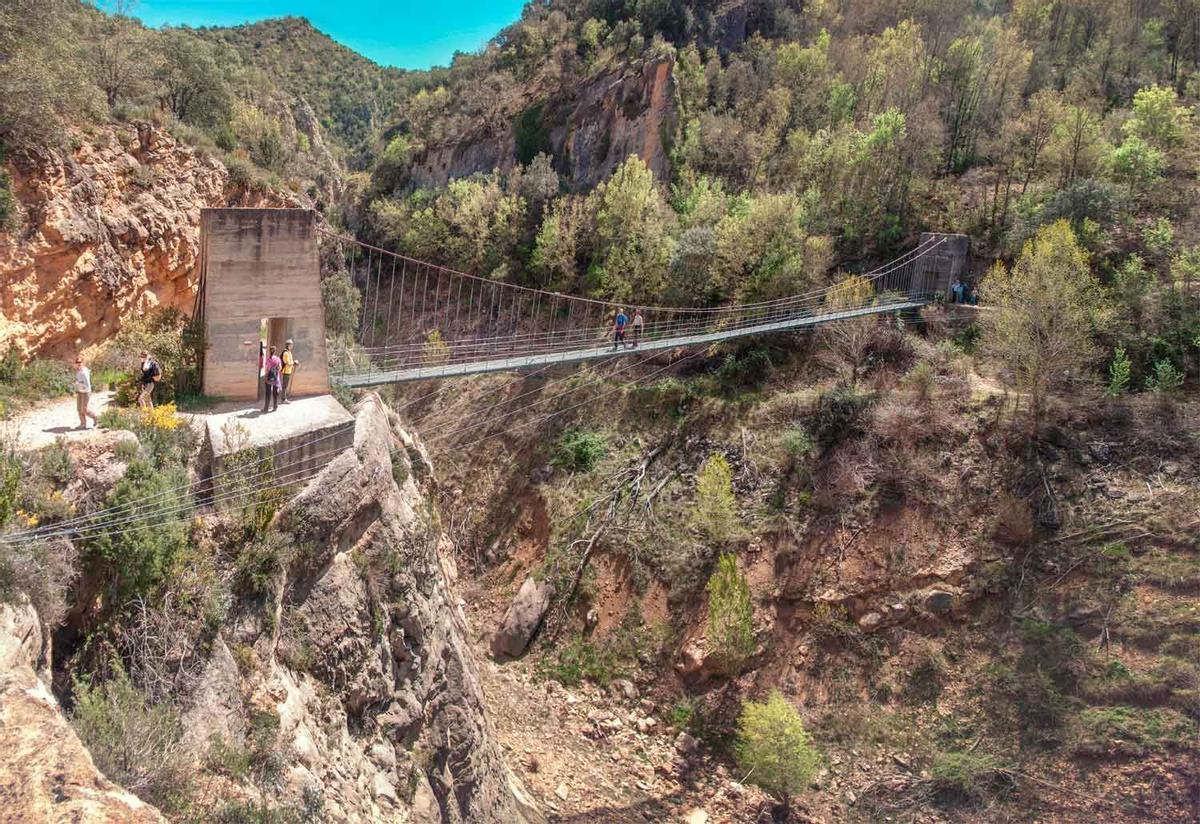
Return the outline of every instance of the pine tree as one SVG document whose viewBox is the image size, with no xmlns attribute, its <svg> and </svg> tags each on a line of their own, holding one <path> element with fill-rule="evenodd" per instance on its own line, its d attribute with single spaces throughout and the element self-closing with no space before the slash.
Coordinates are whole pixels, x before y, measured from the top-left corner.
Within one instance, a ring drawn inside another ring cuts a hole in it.
<svg viewBox="0 0 1200 824">
<path fill-rule="evenodd" d="M 717 567 L 707 584 L 709 614 L 708 619 L 708 642 L 713 653 L 725 674 L 735 675 L 748 657 L 754 653 L 755 645 L 752 622 L 753 610 L 748 583 L 737 567 L 736 557 L 731 553 L 721 553 Z"/>
<path fill-rule="evenodd" d="M 739 765 L 752 782 L 773 794 L 787 808 L 792 797 L 806 787 L 812 778 L 820 759 L 797 711 L 778 691 L 773 691 L 765 703 L 745 702 L 739 720 L 735 749 Z"/>
<path fill-rule="evenodd" d="M 726 458 L 718 453 L 714 453 L 703 464 L 697 476 L 697 497 L 693 515 L 694 524 L 716 542 L 722 543 L 734 537 L 739 530 L 735 496 L 732 484 L 732 470 Z"/>
</svg>

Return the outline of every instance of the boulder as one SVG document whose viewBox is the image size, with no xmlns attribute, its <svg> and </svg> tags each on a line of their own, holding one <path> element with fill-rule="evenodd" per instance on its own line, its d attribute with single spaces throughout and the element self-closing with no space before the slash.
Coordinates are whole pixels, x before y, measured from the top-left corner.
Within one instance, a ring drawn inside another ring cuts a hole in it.
<svg viewBox="0 0 1200 824">
<path fill-rule="evenodd" d="M 877 612 L 872 611 L 861 616 L 858 620 L 858 624 L 860 628 L 866 631 L 871 631 L 878 628 L 882 621 L 882 616 Z"/>
<path fill-rule="evenodd" d="M 491 642 L 491 652 L 498 661 L 518 657 L 525 651 L 542 622 L 553 595 L 553 587 L 547 582 L 538 582 L 531 576 L 525 580 L 505 615 Z"/>
<path fill-rule="evenodd" d="M 934 589 L 925 594 L 923 601 L 924 608 L 933 614 L 947 614 L 952 610 L 955 602 L 955 596 L 951 593 L 944 590 Z"/>
</svg>

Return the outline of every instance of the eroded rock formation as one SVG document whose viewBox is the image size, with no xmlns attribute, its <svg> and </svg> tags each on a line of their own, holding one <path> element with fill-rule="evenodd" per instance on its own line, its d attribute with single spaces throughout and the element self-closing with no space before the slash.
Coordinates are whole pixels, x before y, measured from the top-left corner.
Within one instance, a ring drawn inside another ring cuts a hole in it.
<svg viewBox="0 0 1200 824">
<path fill-rule="evenodd" d="M 519 821 L 537 818 L 506 766 L 484 712 L 483 695 L 461 617 L 451 597 L 439 551 L 441 536 L 436 514 L 416 480 L 430 475 L 419 447 L 394 422 L 378 398 L 369 394 L 357 406 L 354 448 L 339 455 L 316 480 L 279 515 L 279 525 L 301 547 L 282 598 L 280 627 L 269 642 L 254 645 L 262 658 L 270 661 L 249 691 L 250 702 L 279 712 L 281 749 L 296 753 L 287 773 L 289 792 L 298 794 L 317 784 L 330 816 L 360 820 L 386 818 L 399 808 L 447 822 Z"/>
<path fill-rule="evenodd" d="M 21 150 L 7 159 L 20 206 L 19 229 L 0 233 L 0 350 L 13 343 L 26 354 L 62 355 L 103 341 L 119 329 L 123 320 L 158 304 L 190 312 L 194 298 L 200 208 L 208 206 L 301 205 L 288 197 L 252 192 L 233 181 L 222 162 L 174 139 L 168 132 L 148 124 L 102 126 L 87 135 L 72 135 L 72 149 Z"/>
<path fill-rule="evenodd" d="M 578 89 L 571 88 L 532 105 L 538 107 L 526 128 L 544 130 L 544 140 L 557 170 L 572 187 L 586 189 L 606 179 L 629 155 L 638 154 L 662 181 L 669 178 L 669 160 L 661 135 L 673 132 L 676 115 L 673 59 L 650 60 L 637 70 L 619 70 L 599 75 Z M 460 137 L 453 142 L 430 147 L 412 170 L 413 183 L 422 186 L 440 186 L 452 179 L 480 172 L 511 169 L 517 160 L 516 119 L 500 131 L 482 131 Z"/>
<path fill-rule="evenodd" d="M 57 701 L 48 687 L 49 643 L 34 607 L 0 604 L 0 754 L 0 818 L 6 821 L 37 822 L 119 821 L 136 823 L 164 821 L 160 813 L 114 784 L 97 770 L 90 755 L 62 713 Z"/>
</svg>

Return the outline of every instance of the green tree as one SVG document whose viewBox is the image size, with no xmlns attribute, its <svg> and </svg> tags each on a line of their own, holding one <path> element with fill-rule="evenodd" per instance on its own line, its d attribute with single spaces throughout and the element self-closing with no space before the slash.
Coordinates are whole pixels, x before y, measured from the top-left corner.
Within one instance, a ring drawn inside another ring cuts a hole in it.
<svg viewBox="0 0 1200 824">
<path fill-rule="evenodd" d="M 73 4 L 60 0 L 5 0 L 0 5 L 0 142 L 11 145 L 58 145 L 65 141 L 67 125 L 90 121 L 103 109 L 103 97 L 89 76 L 81 56 L 82 48 Z"/>
<path fill-rule="evenodd" d="M 719 453 L 713 453 L 702 465 L 697 476 L 696 501 L 693 513 L 694 523 L 714 541 L 720 543 L 731 539 L 737 534 L 740 528 L 732 482 L 732 470 L 726 458 Z"/>
<path fill-rule="evenodd" d="M 1189 133 L 1192 116 L 1191 109 L 1180 104 L 1175 90 L 1168 86 L 1152 85 L 1138 90 L 1134 95 L 1132 116 L 1126 123 L 1124 127 L 1128 134 L 1143 138 L 1158 147 L 1166 149 L 1180 145 Z"/>
<path fill-rule="evenodd" d="M 998 263 L 983 280 L 980 290 L 983 302 L 992 308 L 982 319 L 984 345 L 1010 372 L 1017 389 L 1028 394 L 1033 430 L 1039 426 L 1047 393 L 1064 382 L 1084 378 L 1082 371 L 1096 353 L 1092 333 L 1105 318 L 1100 287 L 1090 271 L 1087 256 L 1067 221 L 1058 221 L 1039 230 L 1034 238 L 1026 242 L 1019 257 L 1011 270 Z"/>
<path fill-rule="evenodd" d="M 597 251 L 593 264 L 597 280 L 596 291 L 601 295 L 620 301 L 653 299 L 664 291 L 671 251 L 671 240 L 668 232 L 672 216 L 654 181 L 653 173 L 637 155 L 631 155 L 608 180 L 598 186 L 592 196 L 595 206 Z"/>
<path fill-rule="evenodd" d="M 1165 164 L 1162 152 L 1147 143 L 1138 135 L 1128 135 L 1120 146 L 1115 149 L 1113 155 L 1113 172 L 1118 179 L 1130 184 L 1135 191 L 1139 191 L 1155 183 L 1161 179 Z"/>
<path fill-rule="evenodd" d="M 583 200 L 568 194 L 554 201 L 552 206 L 548 209 L 536 235 L 531 264 L 541 286 L 557 290 L 568 290 L 575 285 L 578 274 L 576 265 L 580 227 L 583 220 Z"/>
<path fill-rule="evenodd" d="M 1113 359 L 1109 367 L 1109 382 L 1106 393 L 1114 397 L 1124 393 L 1128 387 L 1131 379 L 1131 362 L 1123 347 L 1117 347 L 1114 351 Z"/>
<path fill-rule="evenodd" d="M 711 651 L 724 672 L 730 675 L 736 674 L 755 649 L 752 620 L 753 608 L 747 579 L 738 570 L 736 556 L 731 553 L 721 553 L 717 567 L 707 583 L 708 601 L 708 640 Z"/>
<path fill-rule="evenodd" d="M 108 106 L 112 107 L 123 99 L 136 99 L 147 92 L 159 57 L 153 50 L 151 33 L 130 16 L 133 4 L 127 0 L 117 0 L 113 13 L 96 15 L 91 29 L 86 56 L 92 78 L 104 93 Z"/>
<path fill-rule="evenodd" d="M 772 691 L 765 703 L 746 701 L 739 717 L 735 749 L 739 766 L 747 775 L 749 780 L 775 796 L 788 810 L 794 796 L 806 788 L 815 773 L 820 757 L 796 709 L 777 691 Z"/>
<path fill-rule="evenodd" d="M 160 105 L 181 120 L 194 125 L 209 127 L 224 123 L 230 120 L 233 98 L 228 79 L 232 65 L 236 63 L 236 56 L 227 52 L 223 53 L 215 46 L 184 30 L 168 29 L 162 33 L 158 44 L 161 61 L 155 72 L 155 79 L 158 88 L 157 95 Z"/>
<path fill-rule="evenodd" d="M 1162 394 L 1174 392 L 1182 386 L 1184 381 L 1184 373 L 1168 359 L 1161 359 L 1154 362 L 1151 373 L 1146 377 L 1146 387 L 1149 391 Z"/>
</svg>

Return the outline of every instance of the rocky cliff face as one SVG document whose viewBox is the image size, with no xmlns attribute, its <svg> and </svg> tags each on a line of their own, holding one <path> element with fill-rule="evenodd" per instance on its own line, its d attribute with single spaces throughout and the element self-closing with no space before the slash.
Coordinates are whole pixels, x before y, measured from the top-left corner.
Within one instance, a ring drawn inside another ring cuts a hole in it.
<svg viewBox="0 0 1200 824">
<path fill-rule="evenodd" d="M 27 354 L 61 355 L 101 342 L 119 330 L 122 320 L 158 304 L 191 311 L 194 295 L 200 209 L 207 206 L 252 205 L 267 206 L 300 205 L 278 195 L 250 192 L 233 182 L 221 161 L 204 156 L 155 126 L 140 124 L 108 126 L 71 136 L 72 150 L 23 150 L 7 159 L 14 191 L 21 205 L 21 228 L 0 235 L 0 350 L 12 343 Z"/>
<path fill-rule="evenodd" d="M 48 687 L 49 639 L 44 635 L 40 621 L 32 606 L 0 605 L 0 754 L 0 810 L 5 821 L 42 822 L 115 821 L 142 823 L 163 821 L 158 812 L 105 778 L 96 768 L 91 757 L 62 714 L 57 701 Z"/>
<path fill-rule="evenodd" d="M 603 73 L 579 89 L 564 90 L 542 102 L 536 128 L 543 128 L 556 168 L 572 187 L 586 189 L 606 179 L 631 153 L 641 156 L 660 180 L 668 178 L 669 160 L 661 135 L 673 132 L 676 109 L 672 58 L 648 62 L 639 69 Z M 431 147 L 413 169 L 412 178 L 416 186 L 443 186 L 448 180 L 480 172 L 511 169 L 517 160 L 515 127 L 511 124 L 499 133 L 476 133 L 451 143 Z"/>
<path fill-rule="evenodd" d="M 203 740 L 215 732 L 236 741 L 251 707 L 279 714 L 279 751 L 289 754 L 284 795 L 297 800 L 319 794 L 331 820 L 386 820 L 405 812 L 413 822 L 522 821 L 538 818 L 509 772 L 486 717 L 476 665 L 466 641 L 465 620 L 447 585 L 452 571 L 443 565 L 436 513 L 418 482 L 431 476 L 420 448 L 396 425 L 377 398 L 369 395 L 358 405 L 354 448 L 341 454 L 279 516 L 278 524 L 300 548 L 276 607 L 278 622 L 273 632 L 248 624 L 226 633 L 229 645 L 251 646 L 263 665 L 241 680 L 232 657 L 218 648 L 201 683 L 187 726 Z"/>
<path fill-rule="evenodd" d="M 276 515 L 271 536 L 285 561 L 268 598 L 232 599 L 216 633 L 207 640 L 185 639 L 183 647 L 206 657 L 173 683 L 184 684 L 162 698 L 173 703 L 182 721 L 182 752 L 194 781 L 222 801 L 258 800 L 262 787 L 209 768 L 219 740 L 222 752 L 266 752 L 280 778 L 270 786 L 271 803 L 282 810 L 319 809 L 329 821 L 408 821 L 424 824 L 463 822 L 536 822 L 542 818 L 509 770 L 486 713 L 478 670 L 468 643 L 465 616 L 450 588 L 455 573 L 430 495 L 433 472 L 423 452 L 375 395 L 368 395 L 357 406 L 354 445 L 333 459 L 319 476 Z M 158 821 L 160 814 L 101 775 L 59 708 L 49 685 L 50 640 L 32 607 L 0 605 L 0 807 L 3 820 Z M 225 548 L 210 545 L 225 578 L 234 575 Z M 220 518 L 208 516 L 203 523 L 219 529 Z"/>
</svg>

